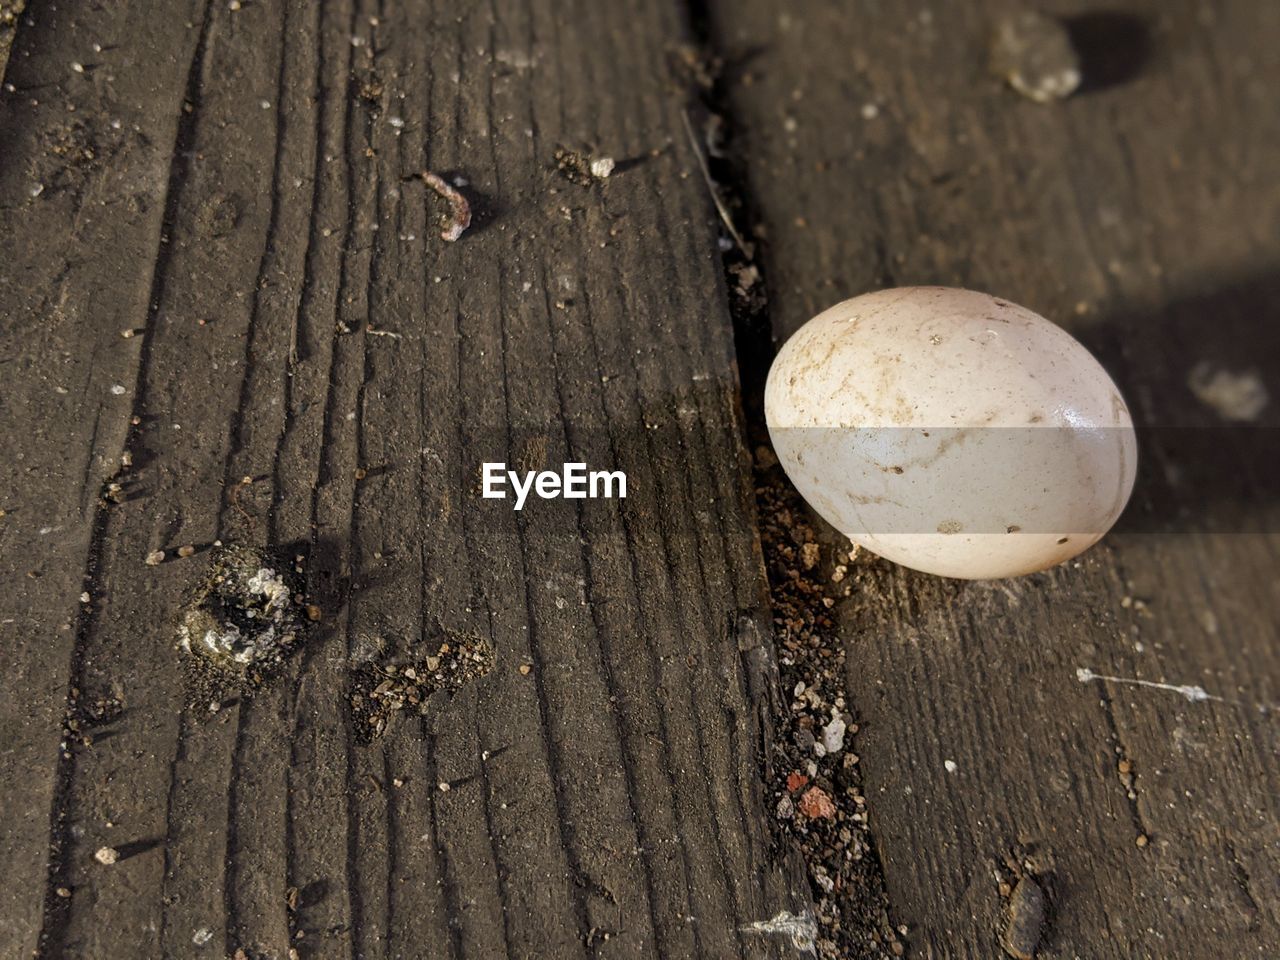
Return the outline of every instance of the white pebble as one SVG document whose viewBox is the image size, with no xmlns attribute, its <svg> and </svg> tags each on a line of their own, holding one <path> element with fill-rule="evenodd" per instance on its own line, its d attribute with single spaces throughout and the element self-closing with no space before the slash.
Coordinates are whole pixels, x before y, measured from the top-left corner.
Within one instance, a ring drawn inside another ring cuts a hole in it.
<svg viewBox="0 0 1280 960">
<path fill-rule="evenodd" d="M 1191 372 L 1188 378 L 1188 387 L 1198 400 L 1215 410 L 1224 420 L 1242 422 L 1256 420 L 1269 401 L 1267 390 L 1256 370 L 1249 370 L 1238 372 L 1216 368 L 1203 360 Z"/>
<path fill-rule="evenodd" d="M 828 754 L 838 753 L 843 748 L 846 725 L 843 719 L 837 713 L 823 729 L 823 745 Z"/>
<path fill-rule="evenodd" d="M 97 862 L 103 865 L 113 865 L 119 860 L 119 852 L 115 848 L 108 846 L 103 846 L 95 852 L 94 857 Z"/>
</svg>

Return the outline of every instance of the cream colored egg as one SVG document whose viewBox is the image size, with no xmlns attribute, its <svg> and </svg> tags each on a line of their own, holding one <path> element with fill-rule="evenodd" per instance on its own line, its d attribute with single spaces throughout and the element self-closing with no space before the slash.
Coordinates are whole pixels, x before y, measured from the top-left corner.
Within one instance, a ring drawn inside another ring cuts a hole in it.
<svg viewBox="0 0 1280 960">
<path fill-rule="evenodd" d="M 797 489 L 817 512 L 861 547 L 905 566 L 942 576 L 972 579 L 1000 578 L 1040 571 L 1077 555 L 1101 538 L 1121 514 L 1135 482 L 1137 444 L 1129 411 L 1114 383 L 1089 352 L 1065 331 L 1027 309 L 983 293 L 940 287 L 887 289 L 842 302 L 809 321 L 782 347 L 770 371 L 765 394 L 766 419 L 776 454 Z"/>
</svg>

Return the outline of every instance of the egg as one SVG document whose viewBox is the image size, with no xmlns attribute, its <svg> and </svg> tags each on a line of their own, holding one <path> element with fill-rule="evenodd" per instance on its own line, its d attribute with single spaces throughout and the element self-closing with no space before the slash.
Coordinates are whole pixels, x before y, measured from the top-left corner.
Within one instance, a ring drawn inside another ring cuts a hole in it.
<svg viewBox="0 0 1280 960">
<path fill-rule="evenodd" d="M 1129 410 L 1115 384 L 1092 355 L 1064 330 L 1028 309 L 984 293 L 940 286 L 881 290 L 840 303 L 809 321 L 783 345 L 769 372 L 765 394 L 766 421 L 777 458 L 802 496 L 819 514 L 860 547 L 907 567 L 941 576 L 968 579 L 1004 578 L 1046 569 L 1078 555 L 1099 540 L 1121 515 L 1136 480 L 1137 443 Z"/>
</svg>

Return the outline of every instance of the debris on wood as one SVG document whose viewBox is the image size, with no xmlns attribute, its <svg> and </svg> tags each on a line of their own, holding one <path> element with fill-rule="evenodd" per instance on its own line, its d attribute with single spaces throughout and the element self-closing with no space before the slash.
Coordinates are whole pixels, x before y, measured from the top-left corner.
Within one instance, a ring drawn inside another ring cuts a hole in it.
<svg viewBox="0 0 1280 960">
<path fill-rule="evenodd" d="M 493 666 L 493 650 L 489 641 L 481 637 L 453 634 L 439 645 L 433 654 L 406 664 L 364 664 L 353 671 L 349 700 L 357 736 L 366 743 L 383 734 L 392 716 L 402 710 L 421 714 L 427 713 L 429 698 L 438 691 L 454 692 L 463 686 L 488 674 Z"/>
<path fill-rule="evenodd" d="M 710 170 L 709 165 L 698 138 L 688 112 L 683 112 L 682 116 L 692 149 L 715 208 L 728 234 L 738 249 L 750 260 L 753 249 L 747 245 L 735 226 Z"/>
<path fill-rule="evenodd" d="M 1197 399 L 1212 409 L 1226 421 L 1247 422 L 1256 420 L 1269 402 L 1269 395 L 1263 382 L 1254 369 L 1238 373 L 1218 368 L 1207 362 L 1201 362 L 1192 369 L 1188 377 L 1188 387 Z"/>
<path fill-rule="evenodd" d="M 108 866 L 113 865 L 119 861 L 119 851 L 113 847 L 107 846 L 103 846 L 96 851 L 94 855 L 95 860 L 100 864 Z"/>
<path fill-rule="evenodd" d="M 377 106 L 381 104 L 385 86 L 383 82 L 376 72 L 371 72 L 360 84 L 358 90 L 358 96 L 369 105 Z"/>
<path fill-rule="evenodd" d="M 833 586 L 814 530 L 807 521 L 800 499 L 784 478 L 772 452 L 763 446 L 756 456 L 756 494 L 772 604 L 780 677 L 787 699 L 776 721 L 769 795 L 776 833 L 798 846 L 809 872 L 813 900 L 811 950 L 822 960 L 850 957 L 893 957 L 906 951 L 899 931 L 889 920 L 887 894 L 869 833 L 867 801 L 862 792 L 858 758 L 849 748 L 859 728 L 844 698 L 845 651 L 827 602 L 848 594 L 846 585 Z M 843 550 L 835 558 L 846 560 Z"/>
<path fill-rule="evenodd" d="M 1224 698 L 1210 694 L 1204 688 L 1197 685 L 1177 685 L 1135 678 L 1124 678 L 1115 676 L 1098 674 L 1087 668 L 1077 668 L 1076 675 L 1079 682 L 1086 683 L 1096 680 L 1139 686 L 1178 693 L 1190 702 L 1214 701 L 1225 702 Z"/>
<path fill-rule="evenodd" d="M 615 171 L 616 161 L 610 156 L 593 156 L 588 152 L 573 150 L 560 146 L 555 149 L 554 157 L 556 168 L 561 175 L 572 183 L 585 186 L 609 177 Z"/>
<path fill-rule="evenodd" d="M 1037 882 L 1029 876 L 1023 876 L 1013 889 L 1008 906 L 1008 921 L 1000 944 L 1005 952 L 1016 960 L 1033 960 L 1040 941 L 1045 919 L 1047 902 L 1043 891 Z"/>
<path fill-rule="evenodd" d="M 181 611 L 177 632 L 178 647 L 210 674 L 237 684 L 262 682 L 301 641 L 303 630 L 298 591 L 288 564 L 277 563 L 259 550 L 237 545 L 215 547 L 209 571 L 190 591 Z M 200 695 L 202 703 L 210 700 L 206 689 Z"/>
<path fill-rule="evenodd" d="M 1037 103 L 1047 103 L 1068 97 L 1079 87 L 1082 79 L 1079 58 L 1073 46 L 1066 26 L 1056 18 L 1035 11 L 1025 10 L 1005 18 L 997 28 L 991 55 L 991 70 L 1018 93 Z"/>
<path fill-rule="evenodd" d="M 746 925 L 741 928 L 743 932 L 770 935 L 785 936 L 796 950 L 806 953 L 814 952 L 818 929 L 813 917 L 807 911 L 797 916 L 787 911 L 781 911 L 771 919 L 758 921 Z"/>
<path fill-rule="evenodd" d="M 423 171 L 420 176 L 424 183 L 449 203 L 449 216 L 440 235 L 445 242 L 456 242 L 471 225 L 472 216 L 469 203 L 463 194 L 437 174 L 430 171 Z"/>
<path fill-rule="evenodd" d="M 801 813 L 812 819 L 830 820 L 835 818 L 837 811 L 829 795 L 820 788 L 815 786 L 808 789 L 803 795 L 798 805 Z"/>
</svg>

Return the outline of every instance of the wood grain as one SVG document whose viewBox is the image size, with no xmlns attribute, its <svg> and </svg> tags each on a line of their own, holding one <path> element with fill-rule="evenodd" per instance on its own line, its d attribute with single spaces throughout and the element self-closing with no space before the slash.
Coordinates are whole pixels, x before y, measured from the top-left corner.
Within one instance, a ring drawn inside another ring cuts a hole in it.
<svg viewBox="0 0 1280 960">
<path fill-rule="evenodd" d="M 1007 917 L 997 882 L 1029 871 L 1049 893 L 1049 921 L 1038 955 L 1051 957 L 1270 956 L 1280 947 L 1276 704 L 1280 654 L 1273 637 L 1280 605 L 1274 526 L 1240 526 L 1242 498 L 1256 517 L 1274 518 L 1275 472 L 1238 472 L 1227 452 L 1261 444 L 1278 416 L 1273 402 L 1251 432 L 1228 427 L 1187 389 L 1188 374 L 1201 361 L 1236 372 L 1254 370 L 1273 390 L 1280 364 L 1275 315 L 1280 128 L 1266 92 L 1280 79 L 1275 11 L 1261 5 L 1133 4 L 1130 20 L 1083 20 L 1088 90 L 1065 102 L 1042 106 L 1020 98 L 987 73 L 987 43 L 1008 5 L 991 3 L 902 8 L 870 1 L 784 12 L 775 3 L 709 4 L 712 35 L 728 66 L 726 84 L 752 200 L 760 212 L 774 334 L 781 341 L 822 307 L 880 286 L 931 283 L 970 286 L 1011 298 L 1061 322 L 1096 352 L 1121 383 L 1144 430 L 1144 477 L 1128 516 L 1104 545 L 1063 569 L 1004 584 L 942 582 L 867 560 L 852 568 L 850 596 L 838 609 L 850 649 L 848 691 L 864 723 L 858 749 L 896 918 L 907 923 L 913 956 L 993 956 Z M 1115 676 L 1202 686 L 1224 701 L 1191 702 L 1164 690 L 1076 680 L 1077 667 Z M 1083 16 L 1088 4 L 1054 3 L 1050 12 Z M 827 570 L 840 559 L 834 535 Z"/>
<path fill-rule="evenodd" d="M 77 74 L 70 64 L 90 60 L 91 45 L 119 43 L 127 25 L 100 10 L 74 15 L 48 7 L 27 12 L 14 45 L 0 111 L 0 219 L 0 377 L 4 429 L 0 431 L 0 468 L 5 472 L 0 500 L 0 639 L 6 652 L 0 678 L 0 729 L 4 742 L 6 828 L 0 832 L 0 850 L 9 872 L 0 901 L 0 955 L 27 956 L 35 946 L 46 901 L 55 896 L 46 882 L 51 834 L 62 836 L 66 766 L 60 759 L 70 678 L 80 670 L 81 640 L 102 600 L 94 574 L 103 534 L 99 495 L 121 466 L 145 340 L 121 337 L 148 317 L 154 256 L 161 247 L 165 183 L 179 115 L 179 97 L 195 39 L 182 14 L 132 31 L 128 56 L 133 66 L 105 85 L 99 73 Z"/>
<path fill-rule="evenodd" d="M 141 212 L 82 238 L 65 200 L 23 196 L 28 180 L 6 165 L 6 220 L 42 226 L 0 232 L 23 258 L 6 269 L 7 353 L 19 361 L 17 409 L 41 431 L 5 434 L 23 483 L 40 485 L 2 522 L 8 577 L 55 520 L 63 573 L 24 583 L 16 611 L 37 610 L 31 630 L 7 622 L 6 726 L 23 752 L 6 763 L 6 804 L 32 810 L 7 849 L 26 881 L 5 903 L 5 955 L 322 957 L 533 956 L 775 956 L 784 947 L 741 926 L 807 905 L 807 892 L 771 854 L 758 776 L 770 663 L 764 581 L 747 486 L 732 341 L 710 206 L 680 121 L 684 91 L 667 60 L 687 31 L 682 12 L 668 5 L 263 3 L 175 8 L 142 29 L 123 7 L 24 32 L 31 82 L 54 83 L 58 107 L 6 102 L 6 143 L 33 156 L 70 106 L 107 124 L 114 107 L 148 117 L 132 167 L 87 161 L 86 179 L 130 180 Z M 299 556 L 323 620 L 276 686 L 221 704 L 188 703 L 172 627 L 183 591 L 203 570 L 204 554 L 178 560 L 173 548 L 221 539 Z M 487 638 L 496 652 L 493 673 L 363 744 L 348 709 L 350 675 L 364 664 L 408 662 L 461 635 Z M 478 465 L 487 458 L 530 469 L 574 459 L 628 473 L 627 500 L 532 502 L 522 511 L 478 497 Z M 87 367 L 120 355 L 119 371 L 93 366 L 93 436 L 80 409 L 47 411 L 43 349 Z M 438 240 L 440 207 L 417 176 L 426 168 L 466 183 L 477 221 L 456 245 Z M 557 145 L 615 156 L 619 169 L 605 182 L 578 186 L 555 171 Z M 54 749 L 65 698 L 76 718 L 109 697 L 123 709 L 63 756 Z M 87 86 L 57 73 L 81 44 L 115 36 Z M 23 340 L 59 288 L 85 306 L 61 313 L 45 348 Z M 85 274 L 36 271 L 47 234 Z M 123 483 L 124 503 L 95 502 L 106 481 Z M 92 463 L 76 476 L 37 455 Z M 94 860 L 103 845 L 121 853 L 111 867 Z M 75 615 L 82 576 L 92 600 Z M 56 632 L 59 603 L 73 628 Z"/>
</svg>

